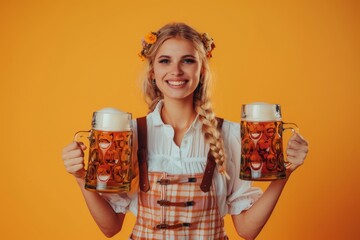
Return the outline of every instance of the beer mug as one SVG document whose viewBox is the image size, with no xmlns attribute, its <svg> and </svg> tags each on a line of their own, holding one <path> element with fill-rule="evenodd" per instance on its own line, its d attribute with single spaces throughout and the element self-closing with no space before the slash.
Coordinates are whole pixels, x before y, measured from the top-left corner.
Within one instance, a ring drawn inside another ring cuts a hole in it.
<svg viewBox="0 0 360 240">
<path fill-rule="evenodd" d="M 130 192 L 132 176 L 132 136 L 133 134 L 131 124 L 132 117 L 130 113 L 123 112 L 113 108 L 105 108 L 93 113 L 92 122 L 92 129 L 88 131 L 80 131 L 75 134 L 74 140 L 78 142 L 83 140 L 85 138 L 89 138 L 89 144 L 88 161 L 85 180 L 85 188 L 88 190 L 102 192 Z"/>
<path fill-rule="evenodd" d="M 244 180 L 252 180 L 265 181 L 286 178 L 286 165 L 289 163 L 284 159 L 283 140 L 283 131 L 288 129 L 293 132 L 298 132 L 298 128 L 296 124 L 292 123 L 286 123 L 282 122 L 281 108 L 279 104 L 255 103 L 242 105 L 241 126 L 241 161 L 240 178 Z"/>
</svg>

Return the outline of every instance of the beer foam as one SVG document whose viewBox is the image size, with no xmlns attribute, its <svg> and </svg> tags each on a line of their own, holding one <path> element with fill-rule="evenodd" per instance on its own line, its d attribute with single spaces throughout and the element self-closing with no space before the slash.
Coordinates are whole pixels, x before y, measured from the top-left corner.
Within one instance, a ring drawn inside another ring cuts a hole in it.
<svg viewBox="0 0 360 240">
<path fill-rule="evenodd" d="M 131 129 L 131 114 L 126 112 L 121 111 L 115 108 L 103 108 L 93 113 L 92 128 L 96 130 L 109 131 L 130 131 Z"/>
<path fill-rule="evenodd" d="M 281 121 L 282 119 L 281 113 L 281 109 L 279 104 L 272 104 L 261 102 L 253 102 L 255 103 L 246 104 L 242 105 L 242 120 L 253 122 L 257 122 L 276 121 Z"/>
</svg>

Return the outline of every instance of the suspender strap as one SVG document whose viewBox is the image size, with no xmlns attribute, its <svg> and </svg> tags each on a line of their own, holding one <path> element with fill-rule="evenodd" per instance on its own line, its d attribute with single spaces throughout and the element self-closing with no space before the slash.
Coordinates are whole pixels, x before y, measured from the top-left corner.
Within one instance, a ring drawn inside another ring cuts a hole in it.
<svg viewBox="0 0 360 240">
<path fill-rule="evenodd" d="M 148 176 L 147 155 L 147 128 L 146 117 L 137 118 L 138 140 L 138 154 L 137 152 L 138 157 L 140 185 L 140 191 L 147 192 L 150 188 L 149 180 Z M 210 188 L 212 181 L 214 170 L 216 166 L 215 158 L 211 155 L 209 150 L 208 156 L 207 165 L 206 164 L 204 175 L 200 187 L 203 192 L 208 192 Z M 222 118 L 216 118 L 218 122 L 217 128 L 220 130 L 222 126 L 223 120 Z"/>
<path fill-rule="evenodd" d="M 169 179 L 165 179 L 163 178 L 157 181 L 160 185 L 180 184 L 185 183 L 193 183 L 197 182 L 197 179 L 195 178 L 185 178 Z"/>
<path fill-rule="evenodd" d="M 191 225 L 191 223 L 180 223 L 172 225 L 171 225 L 164 223 L 162 224 L 160 224 L 156 225 L 155 229 L 177 229 L 183 227 L 190 227 Z"/>
<path fill-rule="evenodd" d="M 168 206 L 185 207 L 193 206 L 195 205 L 195 201 L 179 202 L 172 202 L 165 200 L 158 200 L 157 203 L 161 206 Z"/>
<path fill-rule="evenodd" d="M 147 155 L 147 132 L 146 115 L 145 117 L 137 118 L 138 139 L 138 151 L 137 153 L 138 157 L 139 171 L 139 175 L 140 187 L 141 191 L 146 192 L 150 189 L 150 186 L 148 176 Z"/>
<path fill-rule="evenodd" d="M 203 179 L 201 183 L 200 188 L 203 192 L 208 192 L 212 183 L 212 181 L 214 170 L 216 166 L 216 164 L 214 156 L 211 155 L 210 150 L 209 150 L 207 163 L 206 165 L 204 174 Z M 218 122 L 217 128 L 220 130 L 222 126 L 223 120 L 222 118 L 216 118 Z"/>
</svg>

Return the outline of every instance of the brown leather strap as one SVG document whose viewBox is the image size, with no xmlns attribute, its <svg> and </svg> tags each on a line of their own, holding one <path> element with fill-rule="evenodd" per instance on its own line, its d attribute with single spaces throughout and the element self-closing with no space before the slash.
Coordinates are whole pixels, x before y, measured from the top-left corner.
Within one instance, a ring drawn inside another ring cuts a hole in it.
<svg viewBox="0 0 360 240">
<path fill-rule="evenodd" d="M 146 115 L 145 117 L 137 118 L 138 141 L 138 151 L 137 153 L 138 157 L 139 171 L 139 175 L 140 187 L 141 191 L 146 192 L 150 189 L 150 186 L 148 176 L 147 155 L 147 130 Z"/>
<path fill-rule="evenodd" d="M 163 178 L 157 181 L 161 186 L 162 185 L 178 184 L 187 183 L 193 183 L 197 182 L 197 179 L 195 178 L 181 178 L 171 179 Z"/>
<path fill-rule="evenodd" d="M 158 200 L 157 203 L 161 206 L 168 206 L 185 207 L 194 206 L 195 204 L 195 202 L 194 201 L 180 202 L 171 202 L 167 200 Z"/>
<path fill-rule="evenodd" d="M 192 225 L 189 223 L 180 223 L 172 225 L 166 224 L 167 223 L 164 223 L 156 225 L 156 227 L 154 228 L 159 229 L 175 229 L 183 227 L 189 227 Z"/>
<path fill-rule="evenodd" d="M 209 149 L 207 164 L 205 168 L 205 173 L 204 171 L 203 179 L 201 183 L 200 188 L 203 192 L 208 192 L 212 183 L 212 181 L 214 170 L 216 166 L 215 158 L 211 155 L 210 151 Z M 223 119 L 221 118 L 216 118 L 218 122 L 217 128 L 220 130 L 222 126 L 223 122 Z"/>
</svg>

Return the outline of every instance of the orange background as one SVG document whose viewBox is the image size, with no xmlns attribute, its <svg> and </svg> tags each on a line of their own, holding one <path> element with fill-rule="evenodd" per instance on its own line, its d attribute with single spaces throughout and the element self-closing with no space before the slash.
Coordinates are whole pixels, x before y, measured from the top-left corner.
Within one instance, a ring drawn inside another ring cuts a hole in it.
<svg viewBox="0 0 360 240">
<path fill-rule="evenodd" d="M 90 129 L 92 111 L 109 106 L 132 112 L 134 118 L 147 113 L 139 87 L 139 76 L 144 64 L 136 57 L 140 49 L 140 40 L 148 31 L 155 30 L 170 21 L 184 21 L 201 31 L 209 32 L 216 43 L 212 65 L 216 78 L 213 97 L 216 114 L 233 121 L 240 121 L 240 106 L 244 103 L 262 101 L 282 104 L 284 121 L 292 121 L 300 125 L 300 132 L 310 141 L 310 152 L 305 164 L 290 179 L 271 218 L 257 239 L 360 239 L 358 230 L 359 198 L 358 171 L 360 167 L 359 155 L 360 89 L 360 6 L 358 1 L 335 0 L 331 1 L 220 1 L 178 1 L 172 0 L 134 1 L 106 0 L 58 1 L 0 1 L 0 64 L 1 150 L 2 154 L 0 172 L 1 193 L 0 204 L 1 218 L 0 239 L 105 239 L 90 216 L 74 179 L 64 169 L 61 158 L 62 147 L 71 142 L 75 131 Z M 134 222 L 134 217 L 128 213 L 123 230 L 115 239 L 127 239 Z M 232 224 L 227 216 L 226 227 L 231 239 L 236 239 Z M 267 183 L 256 184 L 266 188 Z"/>
</svg>

